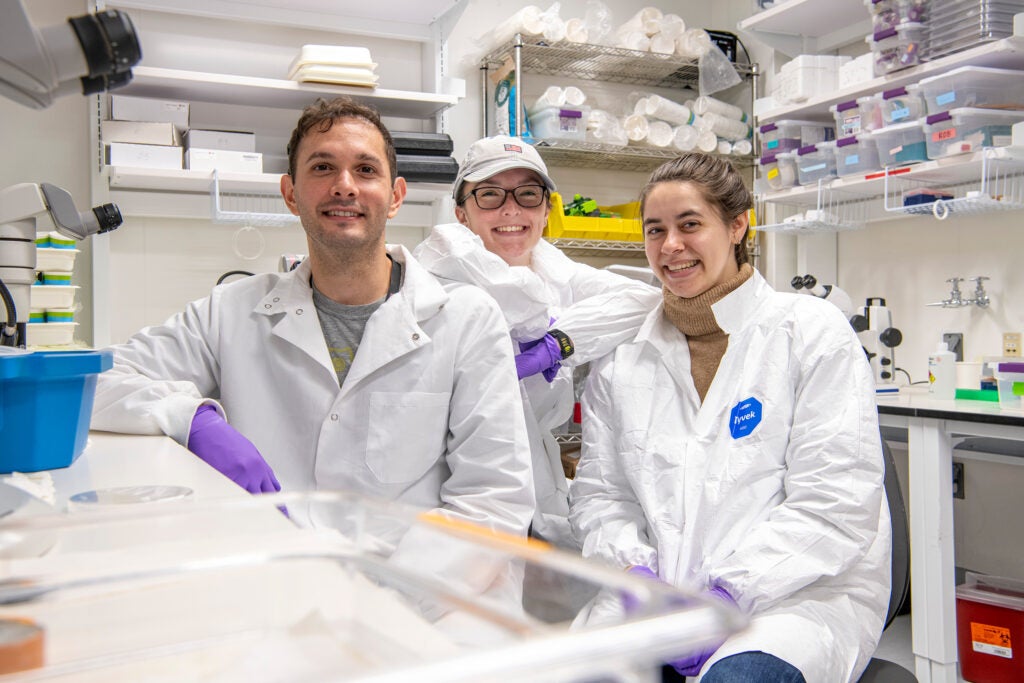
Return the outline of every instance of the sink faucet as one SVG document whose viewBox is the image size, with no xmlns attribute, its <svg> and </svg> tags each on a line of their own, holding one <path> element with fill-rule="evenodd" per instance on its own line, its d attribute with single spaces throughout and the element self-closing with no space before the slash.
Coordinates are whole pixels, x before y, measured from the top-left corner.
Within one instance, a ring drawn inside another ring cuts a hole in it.
<svg viewBox="0 0 1024 683">
<path fill-rule="evenodd" d="M 938 302 L 926 304 L 928 306 L 940 306 L 946 308 L 954 308 L 969 305 L 962 299 L 962 295 L 959 284 L 965 278 L 953 277 L 945 280 L 951 284 L 951 290 L 949 298 Z"/>
<path fill-rule="evenodd" d="M 984 281 L 990 279 L 988 276 L 976 276 L 969 279 L 976 283 L 974 294 L 974 298 L 966 301 L 967 304 L 973 303 L 974 304 L 981 308 L 987 308 L 990 303 L 990 299 L 984 288 Z"/>
</svg>

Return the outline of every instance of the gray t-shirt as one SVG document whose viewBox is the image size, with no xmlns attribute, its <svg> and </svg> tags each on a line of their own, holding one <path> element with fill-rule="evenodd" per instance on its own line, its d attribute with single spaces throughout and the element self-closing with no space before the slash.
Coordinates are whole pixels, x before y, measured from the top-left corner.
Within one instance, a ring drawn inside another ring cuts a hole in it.
<svg viewBox="0 0 1024 683">
<path fill-rule="evenodd" d="M 388 294 L 379 300 L 363 305 L 345 305 L 334 301 L 322 293 L 313 284 L 313 300 L 324 335 L 328 350 L 340 385 L 342 385 L 353 362 L 369 318 L 389 297 L 400 289 L 402 278 L 402 264 L 392 260 L 391 275 Z"/>
</svg>

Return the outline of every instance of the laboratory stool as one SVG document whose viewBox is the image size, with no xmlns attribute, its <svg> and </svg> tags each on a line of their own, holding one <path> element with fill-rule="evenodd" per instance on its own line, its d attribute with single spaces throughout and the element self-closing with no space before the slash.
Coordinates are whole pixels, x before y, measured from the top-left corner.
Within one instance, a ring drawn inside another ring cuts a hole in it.
<svg viewBox="0 0 1024 683">
<path fill-rule="evenodd" d="M 906 507 L 899 484 L 892 453 L 887 442 L 882 437 L 881 442 L 885 469 L 884 486 L 890 512 L 892 528 L 892 562 L 891 566 L 892 582 L 888 612 L 883 630 L 889 626 L 902 609 L 909 596 L 910 573 L 909 534 Z M 902 666 L 886 660 L 872 658 L 857 683 L 918 683 L 915 675 Z"/>
</svg>

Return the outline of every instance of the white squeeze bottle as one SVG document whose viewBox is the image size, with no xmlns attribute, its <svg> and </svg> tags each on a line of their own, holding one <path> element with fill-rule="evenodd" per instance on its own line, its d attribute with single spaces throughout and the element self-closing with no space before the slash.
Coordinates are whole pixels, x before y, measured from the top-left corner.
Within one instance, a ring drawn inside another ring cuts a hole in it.
<svg viewBox="0 0 1024 683">
<path fill-rule="evenodd" d="M 938 399 L 951 400 L 955 398 L 956 382 L 956 355 L 948 349 L 946 342 L 939 342 L 936 351 L 931 354 L 928 359 L 929 383 L 929 391 L 932 397 Z"/>
</svg>

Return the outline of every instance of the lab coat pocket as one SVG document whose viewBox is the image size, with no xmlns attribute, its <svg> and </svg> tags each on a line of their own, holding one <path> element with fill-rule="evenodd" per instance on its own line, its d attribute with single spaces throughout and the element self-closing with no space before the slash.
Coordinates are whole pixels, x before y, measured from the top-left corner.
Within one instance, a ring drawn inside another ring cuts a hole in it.
<svg viewBox="0 0 1024 683">
<path fill-rule="evenodd" d="M 373 474 L 382 484 L 399 484 L 413 482 L 421 478 L 444 453 L 447 434 L 450 393 L 404 392 L 377 392 L 370 395 L 369 413 L 371 429 L 367 439 L 366 464 Z M 396 425 L 385 429 L 383 425 Z"/>
</svg>

